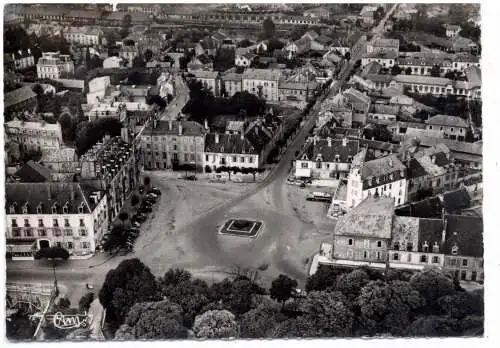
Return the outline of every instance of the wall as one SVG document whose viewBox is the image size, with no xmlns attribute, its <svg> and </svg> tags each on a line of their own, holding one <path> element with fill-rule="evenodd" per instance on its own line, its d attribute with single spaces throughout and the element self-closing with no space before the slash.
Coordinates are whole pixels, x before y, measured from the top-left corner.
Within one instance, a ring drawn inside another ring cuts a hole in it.
<svg viewBox="0 0 500 348">
<path fill-rule="evenodd" d="M 357 260 L 361 261 L 382 262 L 382 263 L 386 262 L 388 242 L 388 240 L 383 238 L 362 237 L 354 236 L 336 236 L 334 238 L 334 247 L 333 254 L 334 258 L 338 259 Z"/>
</svg>

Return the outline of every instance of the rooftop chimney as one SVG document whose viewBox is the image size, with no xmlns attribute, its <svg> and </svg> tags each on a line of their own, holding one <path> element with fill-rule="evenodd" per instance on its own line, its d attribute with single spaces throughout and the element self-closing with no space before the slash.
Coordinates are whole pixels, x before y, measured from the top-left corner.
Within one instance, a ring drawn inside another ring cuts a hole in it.
<svg viewBox="0 0 500 348">
<path fill-rule="evenodd" d="M 343 147 L 347 146 L 348 142 L 348 138 L 346 137 L 345 136 L 342 140 L 342 146 L 345 146 Z"/>
<path fill-rule="evenodd" d="M 393 161 L 392 157 L 389 157 L 388 159 L 388 163 L 390 167 L 393 167 Z"/>
<path fill-rule="evenodd" d="M 48 200 L 51 201 L 52 199 L 51 188 L 50 184 L 48 185 L 47 186 L 48 196 Z"/>
<path fill-rule="evenodd" d="M 157 128 L 157 120 L 155 117 L 153 120 L 153 128 L 157 129 L 155 128 Z"/>
<path fill-rule="evenodd" d="M 172 120 L 169 120 L 169 129 L 171 132 L 172 128 Z"/>
<path fill-rule="evenodd" d="M 443 207 L 442 214 L 443 227 L 441 241 L 442 245 L 444 245 L 446 239 L 447 221 L 447 220 L 445 216 L 444 208 Z"/>
<path fill-rule="evenodd" d="M 436 159 L 435 155 L 432 155 L 431 158 L 432 163 L 434 164 Z"/>
<path fill-rule="evenodd" d="M 178 129 L 178 134 L 181 135 L 183 134 L 183 129 L 182 124 L 179 120 Z"/>
<path fill-rule="evenodd" d="M 206 118 L 204 121 L 204 126 L 205 130 L 208 130 L 208 122 Z"/>
<path fill-rule="evenodd" d="M 73 185 L 70 185 L 70 198 L 71 202 L 74 202 L 75 200 L 76 195 L 75 194 Z"/>
<path fill-rule="evenodd" d="M 241 140 L 244 140 L 244 132 L 242 131 L 241 130 L 240 135 Z"/>
<path fill-rule="evenodd" d="M 219 142 L 219 134 L 217 133 L 215 133 L 215 143 L 218 144 Z"/>
<path fill-rule="evenodd" d="M 329 147 L 333 146 L 332 145 L 332 141 L 330 137 L 327 138 L 328 146 Z"/>
</svg>

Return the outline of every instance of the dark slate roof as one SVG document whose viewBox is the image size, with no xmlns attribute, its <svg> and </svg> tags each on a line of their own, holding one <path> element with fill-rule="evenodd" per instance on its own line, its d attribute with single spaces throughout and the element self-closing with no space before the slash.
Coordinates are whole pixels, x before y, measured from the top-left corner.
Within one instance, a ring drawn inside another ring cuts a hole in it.
<svg viewBox="0 0 500 348">
<path fill-rule="evenodd" d="M 196 57 L 202 64 L 210 64 L 212 61 L 210 57 L 206 54 L 202 54 Z"/>
<path fill-rule="evenodd" d="M 92 212 L 96 206 L 95 202 L 90 197 L 93 192 L 100 191 L 85 184 L 80 183 L 58 182 L 52 182 L 50 183 L 22 183 L 6 184 L 6 205 L 7 213 L 10 213 L 10 206 L 15 206 L 15 210 L 16 214 L 21 214 L 23 205 L 27 202 L 28 214 L 37 214 L 37 208 L 42 202 L 42 214 L 52 214 L 51 207 L 57 202 L 57 214 L 63 214 L 63 208 L 68 201 L 68 214 L 78 214 L 78 208 L 81 203 L 84 209 L 83 212 L 87 214 Z M 71 199 L 71 192 L 74 192 L 74 200 Z M 101 192 L 101 198 L 105 193 Z"/>
<path fill-rule="evenodd" d="M 4 107 L 6 108 L 17 104 L 29 99 L 36 97 L 36 95 L 33 91 L 29 86 L 25 86 L 23 87 L 22 87 L 7 93 L 5 93 L 4 98 Z"/>
<path fill-rule="evenodd" d="M 444 230 L 443 219 L 435 219 L 421 218 L 419 221 L 419 239 L 418 251 L 423 253 L 423 246 L 424 242 L 428 243 L 429 247 L 428 252 L 432 251 L 432 247 L 436 241 L 441 248 L 443 228 Z"/>
<path fill-rule="evenodd" d="M 427 175 L 426 171 L 422 166 L 416 159 L 412 158 L 410 161 L 409 166 L 407 166 L 407 170 L 408 178 L 412 179 L 420 177 Z"/>
<path fill-rule="evenodd" d="M 366 147 L 369 149 L 374 149 L 379 150 L 396 152 L 398 150 L 399 146 L 399 145 L 386 142 L 379 141 L 366 139 L 360 139 L 360 146 Z"/>
<path fill-rule="evenodd" d="M 450 255 L 452 254 L 452 248 L 455 246 L 459 247 L 457 255 L 460 255 L 476 257 L 483 257 L 484 250 L 483 243 L 483 222 L 482 218 L 457 215 L 449 215 L 446 217 L 447 223 L 446 234 L 446 238 L 444 246 L 444 253 Z"/>
<path fill-rule="evenodd" d="M 182 135 L 187 136 L 200 136 L 203 134 L 204 130 L 203 126 L 197 122 L 191 121 L 187 121 L 183 120 L 181 121 L 177 121 L 159 120 L 156 124 L 156 128 L 152 129 L 153 123 L 152 123 L 144 130 L 143 135 L 150 135 L 152 131 L 153 136 L 154 135 L 170 134 L 175 135 L 179 134 L 179 125 L 182 125 Z M 171 128 L 169 127 L 171 123 Z"/>
<path fill-rule="evenodd" d="M 205 138 L 205 152 L 214 153 L 239 154 L 259 154 L 249 140 L 245 137 L 242 138 L 240 134 L 225 134 L 208 133 Z M 216 135 L 218 135 L 218 144 L 216 141 Z"/>
<path fill-rule="evenodd" d="M 470 202 L 471 200 L 466 188 L 462 188 L 453 191 L 445 192 L 443 195 L 443 205 L 446 211 L 451 213 L 452 212 L 461 211 L 459 210 L 465 209 L 470 207 Z"/>
<path fill-rule="evenodd" d="M 200 45 L 201 45 L 203 49 L 214 49 L 216 48 L 216 44 L 214 39 L 209 37 L 206 38 L 200 41 Z"/>
<path fill-rule="evenodd" d="M 302 156 L 305 155 L 308 160 L 315 161 L 321 158 L 321 161 L 326 162 L 336 162 L 336 157 L 338 154 L 340 163 L 346 163 L 356 155 L 359 151 L 359 141 L 355 140 L 348 140 L 345 147 L 343 144 L 343 140 L 331 139 L 320 139 L 315 142 L 310 142 L 306 148 Z"/>
<path fill-rule="evenodd" d="M 253 125 L 255 126 L 249 128 L 245 133 L 245 137 L 253 146 L 256 151 L 260 152 L 271 139 L 272 138 L 272 134 L 273 133 L 269 134 L 263 130 L 261 126 L 257 125 Z"/>
<path fill-rule="evenodd" d="M 19 169 L 15 174 L 16 177 L 20 178 L 21 182 L 29 183 L 29 182 L 33 183 L 38 182 L 46 182 L 51 181 L 51 170 L 31 160 L 30 160 Z"/>
</svg>

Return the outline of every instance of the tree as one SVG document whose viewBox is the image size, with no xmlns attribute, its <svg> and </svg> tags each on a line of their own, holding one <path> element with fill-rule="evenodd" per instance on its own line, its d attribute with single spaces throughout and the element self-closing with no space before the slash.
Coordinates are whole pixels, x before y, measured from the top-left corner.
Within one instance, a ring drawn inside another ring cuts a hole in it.
<svg viewBox="0 0 500 348">
<path fill-rule="evenodd" d="M 202 313 L 202 309 L 210 302 L 210 290 L 206 282 L 196 279 L 192 280 L 190 273 L 184 270 L 175 269 L 175 270 L 170 269 L 170 270 L 166 272 L 165 276 L 158 281 L 161 288 L 162 295 L 181 306 L 183 315 L 183 325 L 187 327 L 191 327 L 196 316 Z"/>
<path fill-rule="evenodd" d="M 327 289 L 335 285 L 336 278 L 343 273 L 343 271 L 324 265 L 320 265 L 317 270 L 314 274 L 308 277 L 305 288 L 307 292 L 316 291 L 322 291 Z M 294 156 L 297 157 L 298 153 Z"/>
<path fill-rule="evenodd" d="M 271 18 L 267 17 L 263 22 L 263 35 L 265 39 L 269 39 L 275 36 L 275 25 L 272 20 Z"/>
<path fill-rule="evenodd" d="M 87 292 L 79 301 L 79 311 L 82 312 L 88 312 L 89 309 L 93 301 L 95 296 L 93 292 Z"/>
<path fill-rule="evenodd" d="M 357 321 L 361 324 L 362 330 L 368 334 L 383 333 L 389 332 L 393 335 L 403 335 L 406 329 L 413 319 L 416 310 L 424 306 L 425 302 L 418 292 L 411 287 L 410 283 L 401 281 L 394 281 L 386 283 L 380 280 L 372 281 L 363 287 L 357 301 L 360 309 L 360 315 Z"/>
<path fill-rule="evenodd" d="M 136 303 L 160 300 L 160 295 L 155 278 L 148 267 L 143 264 L 139 259 L 135 258 L 122 261 L 115 270 L 113 269 L 108 272 L 102 287 L 99 293 L 99 300 L 102 305 L 107 311 L 107 319 L 116 321 L 119 324 L 123 323 L 130 308 Z"/>
<path fill-rule="evenodd" d="M 427 304 L 427 308 L 438 308 L 437 301 L 440 297 L 452 294 L 454 290 L 453 280 L 439 271 L 434 269 L 428 269 L 414 274 L 410 280 L 411 286 L 417 290 L 425 300 Z"/>
<path fill-rule="evenodd" d="M 187 338 L 187 330 L 182 324 L 182 308 L 177 304 L 173 303 L 167 300 L 156 302 L 144 302 L 134 304 L 126 316 L 124 323 L 115 336 L 115 339 L 128 339 L 127 334 L 133 337 L 133 339 L 178 339 Z"/>
<path fill-rule="evenodd" d="M 32 89 L 35 94 L 37 94 L 38 97 L 42 96 L 44 94 L 44 90 L 42 86 L 39 84 L 35 84 Z"/>
<path fill-rule="evenodd" d="M 451 295 L 447 295 L 439 298 L 438 303 L 444 314 L 445 314 L 449 317 L 461 320 L 468 316 L 483 316 L 484 312 L 484 301 L 482 292 L 470 292 L 462 291 Z"/>
<path fill-rule="evenodd" d="M 226 310 L 211 310 L 213 311 L 208 311 L 196 317 L 193 327 L 193 332 L 197 338 L 231 338 L 238 337 L 239 332 L 239 328 L 234 315 L 230 312 Z"/>
<path fill-rule="evenodd" d="M 239 320 L 240 328 L 240 338 L 265 338 L 269 337 L 270 333 L 275 330 L 279 323 L 288 319 L 285 315 L 281 313 L 279 306 L 275 303 L 264 302 L 256 308 L 250 310 L 242 315 Z"/>
<path fill-rule="evenodd" d="M 336 280 L 335 285 L 335 289 L 339 291 L 346 296 L 352 299 L 356 298 L 360 293 L 361 289 L 370 281 L 369 277 L 365 271 L 361 269 L 356 269 L 349 273 L 345 273 L 340 275 Z"/>
<path fill-rule="evenodd" d="M 243 48 L 244 48 L 248 47 L 252 45 L 252 42 L 251 41 L 247 39 L 245 39 L 241 40 L 238 44 L 238 47 Z"/>
<path fill-rule="evenodd" d="M 261 295 L 265 294 L 265 290 L 250 280 L 244 277 L 240 277 L 242 278 L 235 279 L 232 284 L 231 296 L 229 300 L 229 307 L 231 308 L 231 312 L 237 315 L 243 314 L 247 312 L 252 308 L 254 296 L 257 295 Z"/>
<path fill-rule="evenodd" d="M 129 214 L 125 212 L 121 212 L 118 216 L 118 217 L 122 224 L 123 225 L 125 224 L 125 220 L 126 222 L 129 218 Z"/>
<path fill-rule="evenodd" d="M 127 232 L 124 227 L 123 222 L 121 225 L 117 225 L 113 227 L 105 240 L 103 244 L 103 251 L 115 251 L 122 248 L 127 249 Z"/>
<path fill-rule="evenodd" d="M 440 337 L 459 336 L 460 331 L 459 322 L 455 319 L 445 316 L 441 316 L 431 315 L 429 316 L 424 316 L 420 317 L 413 322 L 409 326 L 406 334 L 409 336 L 426 337 Z"/>
<path fill-rule="evenodd" d="M 121 28 L 119 32 L 120 36 L 122 39 L 128 36 L 129 34 L 129 29 L 132 25 L 132 18 L 130 14 L 125 14 L 122 20 Z"/>
<path fill-rule="evenodd" d="M 318 336 L 318 332 L 314 326 L 314 322 L 311 321 L 309 317 L 299 316 L 294 318 L 293 317 L 279 323 L 273 331 L 271 332 L 270 337 L 275 338 L 304 338 L 314 336 Z"/>
<path fill-rule="evenodd" d="M 144 60 L 147 62 L 151 61 L 153 57 L 153 53 L 150 49 L 146 49 L 144 53 Z"/>
<path fill-rule="evenodd" d="M 75 124 L 73 119 L 69 113 L 64 113 L 59 117 L 58 122 L 61 126 L 61 130 L 63 139 L 67 141 L 73 141 L 75 137 Z"/>
<path fill-rule="evenodd" d="M 77 131 L 76 138 L 76 151 L 78 155 L 82 155 L 89 149 L 99 141 L 107 134 L 112 137 L 116 136 L 120 136 L 122 126 L 121 122 L 117 119 L 108 117 L 109 118 L 101 118 L 86 124 L 79 130 Z"/>
<path fill-rule="evenodd" d="M 53 246 L 55 247 L 49 247 L 43 248 L 37 251 L 35 255 L 35 259 L 42 259 L 51 260 L 52 264 L 54 279 L 54 285 L 57 293 L 58 291 L 57 281 L 56 274 L 56 262 L 61 259 L 65 261 L 69 259 L 70 254 L 67 250 L 61 247 Z"/>
<path fill-rule="evenodd" d="M 167 103 L 163 98 L 158 95 L 154 95 L 152 96 L 151 96 L 146 100 L 147 104 L 152 105 L 150 104 L 155 104 L 161 109 L 159 110 L 163 110 L 166 108 L 167 104 Z"/>
<path fill-rule="evenodd" d="M 398 65 L 394 65 L 393 67 L 392 65 L 391 71 L 391 75 L 397 75 L 401 74 L 402 70 Z"/>
<path fill-rule="evenodd" d="M 440 67 L 437 65 L 433 65 L 431 69 L 431 73 L 430 71 L 431 76 L 436 77 L 440 77 L 441 73 L 440 71 Z"/>
<path fill-rule="evenodd" d="M 297 286 L 297 281 L 288 277 L 287 275 L 280 274 L 271 284 L 270 292 L 271 298 L 277 301 L 282 303 L 282 311 L 284 308 L 285 303 L 291 296 L 293 291 Z"/>
<path fill-rule="evenodd" d="M 145 68 L 146 66 L 146 61 L 139 55 L 132 59 L 132 67 L 135 68 Z"/>
<path fill-rule="evenodd" d="M 321 336 L 332 337 L 343 337 L 351 335 L 354 315 L 349 308 L 347 298 L 339 292 L 317 291 L 313 291 L 307 295 L 300 307 L 303 316 L 307 317 L 313 324 L 316 332 Z"/>
</svg>

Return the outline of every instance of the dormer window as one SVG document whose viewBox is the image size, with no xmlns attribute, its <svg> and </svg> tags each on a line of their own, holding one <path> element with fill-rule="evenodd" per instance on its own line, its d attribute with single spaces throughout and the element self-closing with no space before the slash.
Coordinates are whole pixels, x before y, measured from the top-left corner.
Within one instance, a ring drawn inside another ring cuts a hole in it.
<svg viewBox="0 0 500 348">
<path fill-rule="evenodd" d="M 413 251 L 413 243 L 409 242 L 407 242 L 406 246 L 406 250 L 409 251 Z"/>
<path fill-rule="evenodd" d="M 339 162 L 340 160 L 340 156 L 339 155 L 335 155 L 335 162 Z"/>
<path fill-rule="evenodd" d="M 9 208 L 10 215 L 11 214 L 15 214 L 16 210 L 15 212 L 15 206 L 13 205 L 12 204 Z"/>
<path fill-rule="evenodd" d="M 433 253 L 439 253 L 439 246 L 437 242 L 434 242 L 433 249 Z"/>
<path fill-rule="evenodd" d="M 42 214 L 42 210 L 43 212 L 42 207 L 42 206 L 40 203 L 37 207 L 37 214 Z"/>
<path fill-rule="evenodd" d="M 83 214 L 84 210 L 83 205 L 82 203 L 78 208 L 78 213 Z"/>
<path fill-rule="evenodd" d="M 389 176 L 389 180 L 391 180 L 391 182 L 394 178 L 392 172 Z"/>
<path fill-rule="evenodd" d="M 352 156 L 348 156 L 348 162 L 351 163 L 352 161 Z"/>
<path fill-rule="evenodd" d="M 423 250 L 424 252 L 428 252 L 429 248 L 429 246 L 426 240 L 423 244 Z"/>
<path fill-rule="evenodd" d="M 399 242 L 394 242 L 393 247 L 394 250 L 399 250 L 400 244 L 399 246 Z"/>
<path fill-rule="evenodd" d="M 68 214 L 68 205 L 66 205 L 68 204 L 64 205 L 63 209 L 63 213 L 66 214 Z"/>
<path fill-rule="evenodd" d="M 379 184 L 380 183 L 380 179 L 378 176 L 376 179 L 376 183 Z"/>
<path fill-rule="evenodd" d="M 459 246 L 455 245 L 451 248 L 451 251 L 452 255 L 458 255 L 458 247 Z"/>
<path fill-rule="evenodd" d="M 57 214 L 57 206 L 54 204 L 51 208 L 52 215 L 53 214 Z"/>
</svg>

